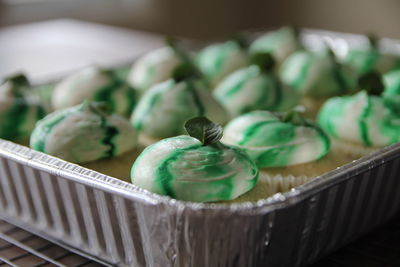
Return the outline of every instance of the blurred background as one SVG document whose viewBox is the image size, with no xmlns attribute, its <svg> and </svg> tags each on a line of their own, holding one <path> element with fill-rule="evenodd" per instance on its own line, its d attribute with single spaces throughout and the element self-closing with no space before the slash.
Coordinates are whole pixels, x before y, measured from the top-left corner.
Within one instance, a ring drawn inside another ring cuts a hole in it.
<svg viewBox="0 0 400 267">
<path fill-rule="evenodd" d="M 250 1 L 240 0 L 206 0 L 198 1 L 176 0 L 0 0 L 0 78 L 18 72 L 24 72 L 35 83 L 44 83 L 51 79 L 55 80 L 88 65 L 95 64 L 111 67 L 116 64 L 130 64 L 137 56 L 162 45 L 164 35 L 170 35 L 197 40 L 214 40 L 225 39 L 242 30 L 266 30 L 276 27 L 289 24 L 303 27 L 353 33 L 375 33 L 380 36 L 400 39 L 400 0 L 334 0 L 272 1 L 254 0 Z"/>
<path fill-rule="evenodd" d="M 216 39 L 228 36 L 237 31 L 250 28 L 263 29 L 286 24 L 293 24 L 304 27 L 319 28 L 331 30 L 358 33 L 374 32 L 382 36 L 394 38 L 400 38 L 400 1 L 396 0 L 305 0 L 301 1 L 223 0 L 216 1 L 210 0 L 195 1 L 175 0 L 0 0 L 0 26 L 4 26 L 60 18 L 71 18 L 137 29 L 198 39 Z"/>
</svg>

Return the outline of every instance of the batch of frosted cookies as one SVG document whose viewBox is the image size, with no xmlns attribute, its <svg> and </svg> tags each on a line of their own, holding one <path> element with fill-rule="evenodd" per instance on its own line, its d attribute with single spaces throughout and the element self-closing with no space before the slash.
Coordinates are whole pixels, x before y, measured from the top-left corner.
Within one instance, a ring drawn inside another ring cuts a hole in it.
<svg viewBox="0 0 400 267">
<path fill-rule="evenodd" d="M 82 70 L 57 83 L 47 96 L 37 92 L 24 75 L 19 74 L 6 78 L 0 86 L 0 138 L 27 145 L 33 149 L 132 183 L 143 189 L 180 200 L 199 202 L 239 202 L 260 200 L 279 192 L 287 191 L 320 175 L 389 145 L 400 142 L 400 56 L 380 52 L 380 39 L 370 36 L 368 46 L 362 48 L 348 47 L 347 52 L 339 56 L 328 46 L 318 51 L 308 50 L 301 41 L 301 31 L 292 27 L 285 27 L 260 36 L 251 42 L 240 36 L 228 41 L 209 45 L 198 51 L 191 51 L 173 39 L 167 39 L 165 47 L 152 51 L 135 61 L 128 74 L 122 77 L 116 71 L 93 66 Z"/>
</svg>

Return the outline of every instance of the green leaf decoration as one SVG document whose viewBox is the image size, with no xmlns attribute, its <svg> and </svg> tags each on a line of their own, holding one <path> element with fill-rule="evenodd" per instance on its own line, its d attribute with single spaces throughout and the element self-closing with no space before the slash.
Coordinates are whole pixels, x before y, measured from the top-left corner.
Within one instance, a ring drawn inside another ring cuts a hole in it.
<svg viewBox="0 0 400 267">
<path fill-rule="evenodd" d="M 287 27 L 291 30 L 294 36 L 298 39 L 299 39 L 300 35 L 300 31 L 299 27 L 296 27 L 298 26 L 291 24 L 293 25 L 288 25 Z"/>
<path fill-rule="evenodd" d="M 374 49 L 378 49 L 379 43 L 379 39 L 375 34 L 371 33 L 370 32 L 367 36 L 370 47 Z"/>
<path fill-rule="evenodd" d="M 179 46 L 178 42 L 175 38 L 171 37 L 167 37 L 165 42 L 177 55 L 184 63 L 189 64 L 193 63 L 194 64 L 190 56 L 183 48 Z"/>
<path fill-rule="evenodd" d="M 116 77 L 115 72 L 116 71 L 106 68 L 99 68 L 99 72 L 110 77 Z"/>
<path fill-rule="evenodd" d="M 257 65 L 263 70 L 268 71 L 272 71 L 276 65 L 276 62 L 274 58 L 271 53 L 265 52 L 261 52 L 253 55 L 251 59 L 252 63 Z"/>
<path fill-rule="evenodd" d="M 20 73 L 6 78 L 5 81 L 9 81 L 13 83 L 18 86 L 28 86 L 30 85 L 29 81 L 25 75 Z"/>
<path fill-rule="evenodd" d="M 307 120 L 297 111 L 295 110 L 291 110 L 293 111 L 286 112 L 281 115 L 281 121 L 284 122 L 291 123 L 295 125 L 301 126 L 305 126 L 309 124 Z"/>
<path fill-rule="evenodd" d="M 179 65 L 173 70 L 172 76 L 175 81 L 178 82 L 191 78 L 193 78 L 198 77 L 198 76 L 195 70 L 192 68 L 191 64 L 183 63 Z"/>
<path fill-rule="evenodd" d="M 11 85 L 11 86 L 7 88 L 8 94 L 12 95 L 15 97 L 21 97 L 23 98 L 29 90 L 30 88 L 30 84 L 27 78 L 24 74 L 17 74 L 12 76 L 6 77 L 0 85 L 10 81 Z"/>
<path fill-rule="evenodd" d="M 326 48 L 327 52 L 330 57 L 330 58 L 333 62 L 338 64 L 339 65 L 337 61 L 337 57 L 335 53 L 328 43 L 326 43 Z"/>
<path fill-rule="evenodd" d="M 184 126 L 189 135 L 199 140 L 204 146 L 214 144 L 218 142 L 222 137 L 223 133 L 222 126 L 218 124 L 211 121 L 205 117 L 196 117 L 187 121 Z"/>
<path fill-rule="evenodd" d="M 85 111 L 87 110 L 97 114 L 104 117 L 111 114 L 111 111 L 109 105 L 108 106 L 106 102 L 96 102 L 85 100 L 84 100 L 81 105 L 80 108 L 81 111 Z"/>
<path fill-rule="evenodd" d="M 166 43 L 175 53 L 180 59 L 182 62 L 182 64 L 178 65 L 173 72 L 173 76 L 172 77 L 178 82 L 188 78 L 200 78 L 204 79 L 203 75 L 199 69 L 197 67 L 189 53 L 184 49 L 178 45 L 178 43 L 176 39 L 171 37 L 167 37 L 166 39 Z"/>
<path fill-rule="evenodd" d="M 380 95 L 382 94 L 384 90 L 384 86 L 381 75 L 378 71 L 373 70 L 366 73 L 360 76 L 358 80 L 358 84 L 361 89 L 366 91 L 370 95 Z"/>
<path fill-rule="evenodd" d="M 246 50 L 248 49 L 249 45 L 248 41 L 246 39 L 243 34 L 238 33 L 238 34 L 235 35 L 232 39 L 233 41 L 237 43 L 240 48 Z"/>
</svg>

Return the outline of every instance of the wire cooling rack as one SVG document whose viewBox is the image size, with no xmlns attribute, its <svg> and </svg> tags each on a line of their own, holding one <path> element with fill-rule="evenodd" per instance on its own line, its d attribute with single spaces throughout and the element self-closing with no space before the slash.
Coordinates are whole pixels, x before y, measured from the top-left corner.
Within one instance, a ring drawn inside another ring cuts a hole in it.
<svg viewBox="0 0 400 267">
<path fill-rule="evenodd" d="M 8 223 L 4 221 L 0 220 L 0 266 L 25 266 L 44 267 L 57 266 L 61 267 L 65 266 L 84 267 L 94 267 L 103 266 L 103 265 L 69 251 L 61 247 Z"/>
<path fill-rule="evenodd" d="M 4 221 L 0 220 L 0 267 L 9 266 L 28 266 L 41 267 L 59 266 L 88 267 L 98 267 L 103 265 L 83 257 L 19 228 Z M 356 241 L 308 267 L 383 267 L 396 267 L 400 266 L 400 216 L 387 224 L 362 237 Z"/>
</svg>

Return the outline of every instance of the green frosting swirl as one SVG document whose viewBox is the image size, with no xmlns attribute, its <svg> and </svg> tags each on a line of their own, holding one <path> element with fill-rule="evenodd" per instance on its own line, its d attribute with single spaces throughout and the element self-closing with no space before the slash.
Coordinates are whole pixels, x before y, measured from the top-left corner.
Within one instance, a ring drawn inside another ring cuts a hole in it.
<svg viewBox="0 0 400 267">
<path fill-rule="evenodd" d="M 400 141 L 400 116 L 396 115 L 385 103 L 383 98 L 379 96 L 369 95 L 364 91 L 362 91 L 356 95 L 344 97 L 336 97 L 327 101 L 321 109 L 318 115 L 318 123 L 328 134 L 338 139 L 354 143 L 371 147 L 380 147 L 396 143 Z"/>
<path fill-rule="evenodd" d="M 140 132 L 150 137 L 157 138 L 164 138 L 178 135 L 184 133 L 183 125 L 189 119 L 198 116 L 206 116 L 217 123 L 224 124 L 228 119 L 228 115 L 222 106 L 212 97 L 211 93 L 207 90 L 205 85 L 199 80 L 194 80 L 190 79 L 177 82 L 176 80 L 170 79 L 151 88 L 143 95 L 132 115 L 131 120 L 134 127 Z"/>
<path fill-rule="evenodd" d="M 301 119 L 296 116 L 286 120 L 283 115 L 266 111 L 254 111 L 238 117 L 229 122 L 225 127 L 222 142 L 240 147 L 245 150 L 248 154 L 256 163 L 258 167 L 277 167 L 293 165 L 317 160 L 328 154 L 330 147 L 330 142 L 328 137 L 315 125 L 307 120 Z"/>
<path fill-rule="evenodd" d="M 83 104 L 56 112 L 50 114 L 38 122 L 31 136 L 30 145 L 35 150 L 59 157 L 68 161 L 79 163 L 88 162 L 100 159 L 119 155 L 134 148 L 136 144 L 136 133 L 127 120 L 117 115 L 105 113 L 102 109 L 91 103 L 85 102 Z"/>
<path fill-rule="evenodd" d="M 298 98 L 296 92 L 282 83 L 273 71 L 262 71 L 258 65 L 252 65 L 251 66 L 238 70 L 225 78 L 213 92 L 215 97 L 230 113 L 232 117 L 254 110 L 263 110 L 284 111 L 288 110 L 297 104 Z"/>
<path fill-rule="evenodd" d="M 258 169 L 245 153 L 235 148 L 220 144 L 209 145 L 203 146 L 197 139 L 187 136 L 179 136 L 162 140 L 146 148 L 139 156 L 132 166 L 131 176 L 133 184 L 158 194 L 167 195 L 180 200 L 204 202 L 227 200 L 231 200 L 248 191 L 254 187 L 258 179 Z"/>
<path fill-rule="evenodd" d="M 6 79 L 4 83 L 0 87 L 0 138 L 16 141 L 28 138 L 35 125 L 36 121 L 44 117 L 46 113 L 45 109 L 34 96 L 32 92 L 30 92 L 30 86 L 25 76 L 21 75 Z"/>
<path fill-rule="evenodd" d="M 293 54 L 284 62 L 280 71 L 280 76 L 283 82 L 287 84 L 299 92 L 300 94 L 317 98 L 322 98 L 354 92 L 356 85 L 356 77 L 352 70 L 345 65 L 338 63 L 331 53 L 327 52 L 322 52 L 316 53 L 308 51 L 300 51 Z"/>
</svg>

